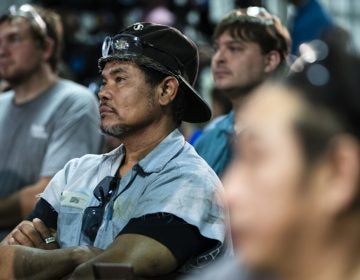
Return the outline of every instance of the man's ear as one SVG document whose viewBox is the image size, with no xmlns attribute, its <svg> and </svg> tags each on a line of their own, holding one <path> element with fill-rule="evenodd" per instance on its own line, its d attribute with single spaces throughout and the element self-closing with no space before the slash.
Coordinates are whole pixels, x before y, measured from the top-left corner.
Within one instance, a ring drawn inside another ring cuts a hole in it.
<svg viewBox="0 0 360 280">
<path fill-rule="evenodd" d="M 264 71 L 265 73 L 269 73 L 275 70 L 278 66 L 279 65 L 281 60 L 279 52 L 275 50 L 272 50 L 265 55 L 265 64 Z"/>
<path fill-rule="evenodd" d="M 175 98 L 178 91 L 179 83 L 177 79 L 175 77 L 171 76 L 167 76 L 161 83 L 159 86 L 159 94 L 158 96 L 159 104 L 163 106 L 167 105 L 172 102 Z"/>
<path fill-rule="evenodd" d="M 336 137 L 330 145 L 328 154 L 327 154 L 326 159 L 328 162 L 328 169 L 329 167 L 327 184 L 324 184 L 324 195 L 326 199 L 323 204 L 326 204 L 329 211 L 336 215 L 348 209 L 356 198 L 359 193 L 360 165 L 360 147 L 358 141 L 352 137 L 347 135 L 345 135 Z"/>
<path fill-rule="evenodd" d="M 52 56 L 55 49 L 54 44 L 55 46 L 55 44 L 54 40 L 49 37 L 48 36 L 45 40 L 45 44 L 43 56 L 45 61 L 49 61 L 50 57 Z"/>
</svg>

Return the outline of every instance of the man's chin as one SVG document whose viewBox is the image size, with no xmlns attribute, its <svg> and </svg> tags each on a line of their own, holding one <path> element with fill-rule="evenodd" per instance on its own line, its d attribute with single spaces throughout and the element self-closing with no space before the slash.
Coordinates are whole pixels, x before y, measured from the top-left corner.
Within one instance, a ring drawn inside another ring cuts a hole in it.
<svg viewBox="0 0 360 280">
<path fill-rule="evenodd" d="M 101 125 L 100 127 L 102 132 L 105 134 L 118 138 L 122 138 L 128 134 L 131 130 L 131 128 L 127 126 L 123 125 L 115 125 L 111 126 Z"/>
<path fill-rule="evenodd" d="M 216 82 L 215 81 L 214 86 L 215 88 L 221 91 L 226 90 L 232 88 L 234 88 L 234 85 L 228 83 Z"/>
<path fill-rule="evenodd" d="M 231 99 L 241 97 L 246 96 L 252 92 L 261 82 L 258 83 L 255 83 L 242 86 L 237 85 L 224 87 L 226 86 L 224 86 L 220 87 L 216 86 L 216 89 L 220 90 L 223 93 L 229 98 Z"/>
</svg>

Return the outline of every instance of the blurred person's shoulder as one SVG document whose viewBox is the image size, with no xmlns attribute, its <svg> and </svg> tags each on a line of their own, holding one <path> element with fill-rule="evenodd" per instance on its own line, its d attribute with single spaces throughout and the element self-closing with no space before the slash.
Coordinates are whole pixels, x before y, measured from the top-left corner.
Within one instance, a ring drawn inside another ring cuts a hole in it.
<svg viewBox="0 0 360 280">
<path fill-rule="evenodd" d="M 217 260 L 216 262 L 209 266 L 203 269 L 196 270 L 191 274 L 187 277 L 186 277 L 181 280 L 211 280 L 215 279 L 238 280 L 255 280 L 250 278 L 249 279 L 249 274 L 241 266 L 238 261 L 235 257 L 227 256 Z"/>
<path fill-rule="evenodd" d="M 12 100 L 14 96 L 14 92 L 13 90 L 9 90 L 7 91 L 1 92 L 0 95 L 0 107 L 1 105 L 2 104 L 12 102 Z"/>
<path fill-rule="evenodd" d="M 5 91 L 1 93 L 0 94 L 0 111 L 1 117 L 2 117 L 8 114 L 9 110 L 13 110 L 14 106 L 14 91 L 12 90 L 8 90 L 10 91 Z"/>
<path fill-rule="evenodd" d="M 96 97 L 94 93 L 93 93 L 86 87 L 85 86 L 70 80 L 62 79 L 60 79 L 55 85 L 54 90 L 59 92 L 56 94 L 59 94 L 63 96 L 72 97 L 77 100 L 79 97 L 89 99 L 87 98 L 96 99 Z"/>
<path fill-rule="evenodd" d="M 237 280 L 276 280 L 272 277 L 263 273 L 255 273 L 248 270 L 241 262 L 238 258 L 233 255 L 228 255 L 219 259 L 211 265 L 203 269 L 196 270 L 191 274 L 187 277 L 183 278 L 179 280 L 212 280 L 216 279 Z"/>
<path fill-rule="evenodd" d="M 214 119 L 204 127 L 204 132 L 215 129 L 222 129 L 226 130 L 228 127 L 233 125 L 233 111 L 230 112 L 230 113 L 223 115 L 219 116 Z"/>
<path fill-rule="evenodd" d="M 97 112 L 98 102 L 95 94 L 86 87 L 78 83 L 74 82 L 70 80 L 60 79 L 56 83 L 51 89 L 51 93 L 48 95 L 50 100 L 46 102 L 52 102 L 54 107 L 56 103 L 64 109 L 73 110 L 81 112 Z"/>
<path fill-rule="evenodd" d="M 210 140 L 214 140 L 215 137 L 217 140 L 219 135 L 224 135 L 220 138 L 226 138 L 233 133 L 234 127 L 234 113 L 232 110 L 229 114 L 223 115 L 218 117 L 213 120 L 204 128 L 203 132 L 194 143 L 194 147 L 195 147 L 197 151 L 199 148 L 205 144 L 205 146 L 208 145 Z"/>
</svg>

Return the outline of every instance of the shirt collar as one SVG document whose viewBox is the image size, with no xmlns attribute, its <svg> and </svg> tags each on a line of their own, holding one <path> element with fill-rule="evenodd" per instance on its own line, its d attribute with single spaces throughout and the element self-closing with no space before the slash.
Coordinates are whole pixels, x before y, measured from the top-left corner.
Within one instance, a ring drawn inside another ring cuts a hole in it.
<svg viewBox="0 0 360 280">
<path fill-rule="evenodd" d="M 141 160 L 140 160 L 138 164 L 142 169 L 145 173 L 149 173 L 160 172 L 168 162 L 178 154 L 182 149 L 185 143 L 185 139 L 179 130 L 175 129 L 163 140 L 148 154 Z"/>
<path fill-rule="evenodd" d="M 169 161 L 178 154 L 185 144 L 185 140 L 183 136 L 179 130 L 175 129 L 164 139 L 148 154 L 137 164 L 142 170 L 143 172 L 148 173 L 160 172 Z M 107 158 L 113 158 L 114 161 L 118 160 L 123 157 L 124 153 L 124 146 L 122 143 L 120 146 L 109 152 L 102 155 Z"/>
<path fill-rule="evenodd" d="M 227 115 L 226 115 L 222 121 L 218 123 L 218 128 L 219 126 L 220 131 L 222 131 L 226 133 L 230 134 L 234 133 L 234 111 L 232 111 Z"/>
<path fill-rule="evenodd" d="M 123 154 L 124 145 L 122 143 L 121 145 L 114 149 L 109 152 L 103 154 L 103 156 L 107 158 L 108 157 L 112 157 L 116 158 Z"/>
</svg>

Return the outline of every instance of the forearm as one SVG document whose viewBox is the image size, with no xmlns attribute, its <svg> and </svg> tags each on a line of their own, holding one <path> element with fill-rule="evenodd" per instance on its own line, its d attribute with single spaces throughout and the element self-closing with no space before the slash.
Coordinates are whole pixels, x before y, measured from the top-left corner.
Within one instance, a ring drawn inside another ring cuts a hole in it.
<svg viewBox="0 0 360 280">
<path fill-rule="evenodd" d="M 82 264 L 77 267 L 74 272 L 71 279 L 92 279 L 93 272 L 92 271 L 92 264 L 98 262 L 121 263 L 132 265 L 136 277 L 153 277 L 167 274 L 175 270 L 177 266 L 177 262 L 175 258 L 167 248 L 155 240 L 152 239 L 145 236 L 134 234 L 125 234 L 116 238 L 115 240 L 104 252 Z"/>
<path fill-rule="evenodd" d="M 26 247 L 24 246 L 0 246 L 0 275 L 6 279 L 22 278 L 39 280 L 44 279 L 58 279 L 67 275 L 73 271 L 83 260 L 83 256 L 80 255 L 84 252 L 82 247 L 51 250 L 50 251 Z"/>
</svg>

